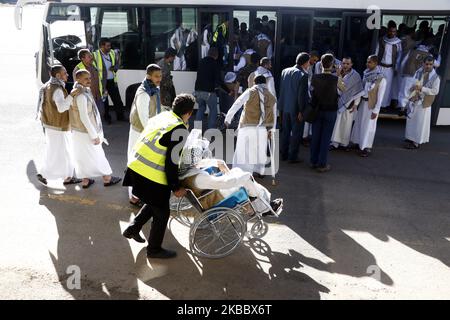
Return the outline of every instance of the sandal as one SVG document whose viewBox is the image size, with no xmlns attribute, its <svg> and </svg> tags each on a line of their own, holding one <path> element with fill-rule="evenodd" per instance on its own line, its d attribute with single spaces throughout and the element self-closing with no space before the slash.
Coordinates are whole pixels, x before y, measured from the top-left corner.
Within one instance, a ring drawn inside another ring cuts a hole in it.
<svg viewBox="0 0 450 320">
<path fill-rule="evenodd" d="M 105 187 L 111 186 L 116 184 L 120 182 L 122 179 L 118 177 L 112 176 L 109 182 L 105 183 L 104 184 Z"/>
<path fill-rule="evenodd" d="M 41 174 L 37 174 L 37 176 L 36 176 L 38 180 L 42 185 L 47 186 L 47 179 L 44 178 Z"/>
<path fill-rule="evenodd" d="M 64 180 L 63 185 L 78 184 L 82 182 L 82 179 L 78 179 L 74 177 L 72 177 L 69 181 L 65 181 Z"/>
<path fill-rule="evenodd" d="M 91 185 L 95 183 L 95 180 L 91 179 L 89 179 L 89 181 L 87 185 L 82 185 L 82 188 L 85 189 L 89 188 Z"/>
</svg>

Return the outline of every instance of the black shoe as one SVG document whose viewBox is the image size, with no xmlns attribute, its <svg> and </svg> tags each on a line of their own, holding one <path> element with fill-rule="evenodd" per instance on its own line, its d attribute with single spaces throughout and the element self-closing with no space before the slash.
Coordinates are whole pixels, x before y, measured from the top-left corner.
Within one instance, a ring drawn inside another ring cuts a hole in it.
<svg viewBox="0 0 450 320">
<path fill-rule="evenodd" d="M 106 183 L 104 183 L 105 188 L 106 187 L 111 186 L 120 182 L 122 179 L 118 177 L 112 176 L 110 181 Z"/>
<path fill-rule="evenodd" d="M 262 179 L 266 176 L 259 174 L 261 173 L 254 172 L 253 175 L 254 178 L 256 178 Z"/>
<path fill-rule="evenodd" d="M 359 153 L 359 156 L 362 157 L 366 158 L 367 157 L 368 157 L 370 153 L 369 152 L 368 150 L 364 149 L 365 150 L 361 150 Z"/>
<path fill-rule="evenodd" d="M 330 145 L 329 147 L 329 151 L 334 151 L 339 149 L 339 147 L 335 147 L 334 145 Z"/>
<path fill-rule="evenodd" d="M 127 238 L 130 239 L 132 239 L 140 243 L 145 243 L 146 240 L 145 239 L 141 237 L 139 233 L 132 232 L 131 230 L 127 228 L 123 233 L 122 235 Z"/>
<path fill-rule="evenodd" d="M 36 176 L 38 180 L 42 185 L 47 186 L 47 181 L 41 174 L 37 174 L 37 176 Z"/>
<path fill-rule="evenodd" d="M 419 144 L 418 144 L 414 142 L 410 142 L 406 145 L 405 146 L 406 149 L 412 149 L 410 150 L 417 149 L 419 148 Z"/>
<path fill-rule="evenodd" d="M 272 209 L 276 214 L 280 214 L 282 209 L 283 204 L 283 200 L 282 198 L 278 198 L 276 199 L 271 201 L 270 204 L 270 205 Z M 271 211 L 267 211 L 262 214 L 262 216 L 272 216 L 275 214 Z"/>
<path fill-rule="evenodd" d="M 331 165 L 327 164 L 326 166 L 320 167 L 319 167 L 315 170 L 320 173 L 324 173 L 330 171 L 331 169 Z"/>
<path fill-rule="evenodd" d="M 292 160 L 288 160 L 289 165 L 290 164 L 294 164 L 301 163 L 304 161 L 300 159 L 294 159 Z"/>
<path fill-rule="evenodd" d="M 168 259 L 173 258 L 177 256 L 177 253 L 174 251 L 161 248 L 159 251 L 155 252 L 147 252 L 147 258 Z"/>
</svg>

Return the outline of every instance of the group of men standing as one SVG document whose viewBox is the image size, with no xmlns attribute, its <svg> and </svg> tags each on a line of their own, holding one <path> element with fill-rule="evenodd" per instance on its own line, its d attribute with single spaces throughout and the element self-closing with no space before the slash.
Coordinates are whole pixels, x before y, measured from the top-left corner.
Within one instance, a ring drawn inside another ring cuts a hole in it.
<svg viewBox="0 0 450 320">
<path fill-rule="evenodd" d="M 376 131 L 377 121 L 383 103 L 392 98 L 385 92 L 392 91 L 393 73 L 386 61 L 385 54 L 368 56 L 362 79 L 358 72 L 352 68 L 353 64 L 351 57 L 344 57 L 338 68 L 332 69 L 336 64 L 332 54 L 326 54 L 321 57 L 321 71 L 311 75 L 311 64 L 315 62 L 308 53 L 299 53 L 295 66 L 283 70 L 280 83 L 280 96 L 278 103 L 282 119 L 281 159 L 294 163 L 299 162 L 298 153 L 305 122 L 312 124 L 311 154 L 310 159 L 312 168 L 320 172 L 325 172 L 331 169 L 327 159 L 328 150 L 343 148 L 349 150 L 351 145 L 359 148 L 359 156 L 366 157 L 371 153 Z M 429 54 L 424 57 L 417 56 L 416 69 L 413 73 L 412 81 L 406 82 L 404 90 L 407 94 L 403 105 L 407 110 L 407 120 L 405 133 L 406 149 L 417 149 L 419 145 L 429 141 L 431 114 L 431 105 L 439 91 L 440 80 L 434 68 L 435 58 Z M 396 43 L 384 44 L 383 49 L 393 60 L 396 56 Z M 409 55 L 416 55 L 413 50 Z M 380 56 L 385 58 L 380 62 Z"/>
</svg>

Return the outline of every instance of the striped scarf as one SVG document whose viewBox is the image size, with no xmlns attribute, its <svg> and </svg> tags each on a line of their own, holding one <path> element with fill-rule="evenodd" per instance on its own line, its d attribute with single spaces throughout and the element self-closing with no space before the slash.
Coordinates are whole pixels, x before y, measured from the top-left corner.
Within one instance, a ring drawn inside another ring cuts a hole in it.
<svg viewBox="0 0 450 320">
<path fill-rule="evenodd" d="M 36 112 L 36 120 L 40 119 L 40 117 L 43 105 L 44 99 L 44 94 L 46 89 L 48 85 L 57 85 L 61 86 L 65 89 L 65 82 L 55 77 L 52 77 L 40 88 Z"/>
</svg>

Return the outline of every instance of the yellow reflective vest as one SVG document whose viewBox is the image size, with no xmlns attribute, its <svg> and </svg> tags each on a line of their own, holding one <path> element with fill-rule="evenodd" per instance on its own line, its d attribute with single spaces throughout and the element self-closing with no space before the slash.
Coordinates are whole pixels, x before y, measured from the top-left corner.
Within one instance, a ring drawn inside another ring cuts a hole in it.
<svg viewBox="0 0 450 320">
<path fill-rule="evenodd" d="M 181 124 L 184 124 L 183 120 L 172 111 L 165 111 L 151 118 L 138 140 L 138 141 L 133 148 L 133 156 L 128 165 L 129 168 L 144 177 L 154 182 L 164 185 L 168 185 L 165 169 L 165 163 L 166 159 L 167 147 L 160 144 L 160 140 L 165 134 Z"/>
<path fill-rule="evenodd" d="M 99 87 L 102 97 L 104 93 L 103 88 L 103 63 L 102 54 L 100 50 L 96 50 L 93 55 L 94 55 L 94 66 L 97 68 L 99 76 Z M 109 53 L 110 59 L 111 57 L 111 61 L 113 68 L 116 64 L 116 55 L 115 51 L 111 49 Z M 115 84 L 116 82 L 117 84 L 117 73 L 113 71 Z"/>
<path fill-rule="evenodd" d="M 213 43 L 216 43 L 218 39 L 219 35 L 219 29 L 222 29 L 222 34 L 224 38 L 226 38 L 227 32 L 227 27 L 225 23 L 221 23 L 223 24 L 219 25 L 214 33 L 213 38 Z"/>
</svg>

